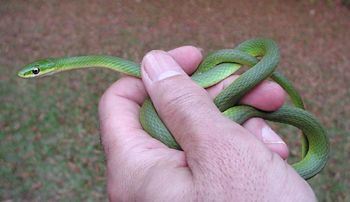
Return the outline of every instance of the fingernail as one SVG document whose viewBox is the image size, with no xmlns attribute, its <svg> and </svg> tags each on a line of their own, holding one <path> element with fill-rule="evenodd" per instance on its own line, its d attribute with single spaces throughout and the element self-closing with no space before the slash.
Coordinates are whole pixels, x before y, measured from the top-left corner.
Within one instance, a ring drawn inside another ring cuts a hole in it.
<svg viewBox="0 0 350 202">
<path fill-rule="evenodd" d="M 262 139 L 264 143 L 271 144 L 285 144 L 285 142 L 269 127 L 266 126 L 262 128 L 262 133 L 261 131 L 262 137 Z"/>
<path fill-rule="evenodd" d="M 175 61 L 171 56 L 166 53 L 162 51 L 152 51 L 145 56 L 142 62 L 142 67 L 144 70 L 149 79 L 153 82 L 159 81 L 167 78 L 182 74 L 184 74 L 183 70 L 182 69 Z"/>
</svg>

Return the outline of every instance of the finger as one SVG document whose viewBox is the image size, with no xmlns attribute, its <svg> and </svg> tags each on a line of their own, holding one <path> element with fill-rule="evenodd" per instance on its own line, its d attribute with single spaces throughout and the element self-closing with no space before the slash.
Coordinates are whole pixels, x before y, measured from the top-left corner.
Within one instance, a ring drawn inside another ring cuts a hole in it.
<svg viewBox="0 0 350 202">
<path fill-rule="evenodd" d="M 289 150 L 287 145 L 281 138 L 278 134 L 274 132 L 271 128 L 263 119 L 259 118 L 251 118 L 244 123 L 243 126 L 267 146 L 270 150 L 271 151 L 277 153 L 281 158 L 286 159 L 287 159 L 289 154 Z"/>
<path fill-rule="evenodd" d="M 122 150 L 127 150 L 137 144 L 140 149 L 147 147 L 147 148 L 151 148 L 165 145 L 156 143 L 157 141 L 149 136 L 143 131 L 139 121 L 139 110 L 147 95 L 142 81 L 133 77 L 124 77 L 108 88 L 102 97 L 99 104 L 99 112 L 101 133 L 101 137 L 106 153 L 108 159 L 111 153 L 119 152 Z M 185 46 L 168 51 L 171 56 L 182 65 L 183 68 L 188 74 L 194 71 L 200 62 L 202 58 L 201 52 L 196 48 L 192 46 Z"/>
<path fill-rule="evenodd" d="M 183 47 L 176 48 L 172 50 L 168 51 L 168 52 L 174 59 L 182 68 L 188 75 L 192 74 L 195 71 L 202 60 L 202 55 L 200 49 L 197 48 L 193 46 L 181 46 Z"/>
<path fill-rule="evenodd" d="M 119 153 L 123 150 L 127 150 L 132 147 L 138 144 L 139 145 L 147 146 L 147 144 L 154 144 L 154 141 L 143 131 L 139 121 L 139 111 L 140 107 L 147 95 L 143 84 L 141 80 L 133 77 L 123 77 L 108 88 L 101 98 L 99 105 L 99 116 L 100 122 L 101 138 L 107 157 L 107 159 L 115 153 Z"/>
<path fill-rule="evenodd" d="M 124 77 L 111 86 L 105 93 L 100 102 L 100 110 L 101 130 L 109 132 L 103 133 L 103 137 L 105 148 L 110 148 L 108 144 L 109 143 L 119 142 L 121 147 L 116 148 L 124 148 L 121 146 L 129 146 L 123 142 L 127 142 L 129 138 L 121 137 L 119 131 L 132 131 L 131 134 L 135 133 L 135 129 L 142 129 L 139 120 L 139 108 L 147 95 L 145 90 L 141 81 L 132 77 Z M 202 59 L 202 54 L 198 48 L 191 46 L 183 46 L 169 51 L 169 54 L 180 64 L 184 71 L 188 74 L 192 73 L 198 66 Z M 138 134 L 141 131 L 137 131 Z"/>
<path fill-rule="evenodd" d="M 264 81 L 255 87 L 249 92 L 241 99 L 240 103 L 252 106 L 261 110 L 268 111 L 274 111 L 281 107 L 284 103 L 286 98 L 284 90 L 280 87 L 277 83 L 269 81 Z M 238 75 L 233 75 L 222 81 L 214 86 L 207 89 L 208 92 L 212 98 L 216 97 L 221 91 L 231 84 L 234 80 L 238 78 Z"/>
<path fill-rule="evenodd" d="M 229 120 L 223 117 L 212 101 L 212 100 L 205 90 L 194 83 L 174 60 L 170 55 L 163 51 L 152 51 L 143 58 L 141 68 L 143 81 L 148 92 L 159 115 L 175 138 L 179 143 L 184 151 L 190 152 L 206 145 L 214 139 L 220 139 L 214 131 L 219 126 L 215 124 L 211 125 L 212 129 L 202 126 L 207 126 L 210 122 L 214 123 L 218 122 L 233 125 Z M 243 129 L 237 125 L 238 131 Z M 211 134 L 209 130 L 213 130 Z"/>
<path fill-rule="evenodd" d="M 264 82 L 257 86 L 246 95 L 240 102 L 242 104 L 250 105 L 256 108 L 267 111 L 276 110 L 282 106 L 285 100 L 285 93 L 283 89 L 276 83 L 268 81 L 264 81 Z M 276 134 L 264 120 L 260 118 L 251 118 L 244 123 L 243 126 L 268 147 L 272 151 L 280 155 L 285 160 L 288 156 L 289 152 L 287 144 Z M 234 81 L 239 75 L 233 75 L 224 80 L 216 85 L 209 88 L 207 90 L 211 97 L 213 98 Z M 263 94 L 265 96 L 259 96 Z"/>
</svg>

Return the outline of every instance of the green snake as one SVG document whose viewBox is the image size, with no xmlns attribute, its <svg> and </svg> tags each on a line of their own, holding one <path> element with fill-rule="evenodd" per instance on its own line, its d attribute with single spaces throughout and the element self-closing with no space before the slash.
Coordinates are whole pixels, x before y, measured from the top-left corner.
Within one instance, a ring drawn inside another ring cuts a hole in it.
<svg viewBox="0 0 350 202">
<path fill-rule="evenodd" d="M 193 81 L 204 88 L 211 86 L 221 81 L 236 72 L 242 66 L 251 67 L 240 76 L 217 96 L 215 97 L 214 102 L 223 114 L 223 115 L 236 122 L 241 124 L 251 117 L 260 117 L 268 120 L 292 125 L 303 131 L 302 148 L 302 159 L 298 162 L 292 165 L 299 175 L 305 179 L 309 179 L 319 173 L 325 165 L 329 154 L 329 142 L 325 130 L 318 120 L 311 114 L 304 110 L 304 106 L 301 98 L 299 94 L 288 80 L 281 74 L 275 71 L 280 58 L 279 51 L 276 43 L 269 39 L 264 39 L 258 38 L 245 41 L 233 49 L 225 49 L 214 52 L 208 55 L 201 63 L 195 72 L 191 77 Z M 32 63 L 25 66 L 17 75 L 23 78 L 31 78 L 54 74 L 62 71 L 92 67 L 99 67 L 106 68 L 135 77 L 141 78 L 140 65 L 136 63 L 113 56 L 99 55 L 90 55 L 88 56 L 81 56 L 43 59 Z M 272 112 L 265 112 L 254 108 L 250 106 L 241 105 L 237 105 L 240 99 L 255 86 L 269 77 L 276 81 L 287 92 L 294 106 L 289 106 L 285 105 L 276 111 Z M 150 99 L 146 99 L 141 108 L 140 115 L 140 121 L 142 126 L 150 135 L 171 148 L 181 150 L 180 145 L 176 141 L 158 115 Z"/>
</svg>

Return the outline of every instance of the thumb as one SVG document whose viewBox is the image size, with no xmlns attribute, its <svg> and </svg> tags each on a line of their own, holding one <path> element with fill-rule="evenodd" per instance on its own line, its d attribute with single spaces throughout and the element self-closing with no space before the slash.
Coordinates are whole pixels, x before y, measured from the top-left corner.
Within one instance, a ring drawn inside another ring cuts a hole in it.
<svg viewBox="0 0 350 202">
<path fill-rule="evenodd" d="M 186 153 L 201 148 L 200 150 L 207 149 L 209 145 L 214 144 L 219 139 L 225 138 L 221 134 L 217 134 L 216 128 L 223 123 L 229 122 L 232 128 L 232 122 L 225 118 L 221 114 L 206 91 L 195 83 L 189 77 L 169 54 L 163 51 L 150 51 L 143 59 L 141 67 L 142 75 L 142 79 L 145 85 L 147 91 L 152 100 L 155 107 L 160 117 L 179 144 Z M 209 122 L 213 124 L 208 125 Z"/>
</svg>

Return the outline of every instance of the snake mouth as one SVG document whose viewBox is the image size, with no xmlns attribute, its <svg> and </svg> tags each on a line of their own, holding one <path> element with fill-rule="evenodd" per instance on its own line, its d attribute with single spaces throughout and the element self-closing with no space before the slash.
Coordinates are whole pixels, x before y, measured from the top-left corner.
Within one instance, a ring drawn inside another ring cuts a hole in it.
<svg viewBox="0 0 350 202">
<path fill-rule="evenodd" d="M 24 70 L 22 70 L 18 72 L 17 75 L 17 76 L 21 78 L 28 79 L 36 77 L 39 77 L 39 75 L 37 75 L 31 74 Z"/>
<path fill-rule="evenodd" d="M 22 70 L 18 72 L 17 75 L 18 77 L 23 78 L 28 78 L 28 75 L 26 75 L 26 71 Z"/>
</svg>

